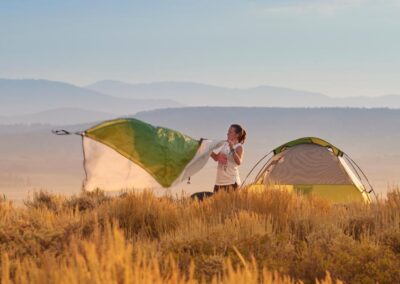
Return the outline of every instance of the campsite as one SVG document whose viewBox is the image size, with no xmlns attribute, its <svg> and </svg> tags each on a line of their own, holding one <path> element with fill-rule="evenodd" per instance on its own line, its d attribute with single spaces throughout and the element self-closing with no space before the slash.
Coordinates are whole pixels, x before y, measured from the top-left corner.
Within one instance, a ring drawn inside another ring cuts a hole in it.
<svg viewBox="0 0 400 284">
<path fill-rule="evenodd" d="M 300 137 L 311 136 L 323 138 L 344 151 L 357 162 L 373 184 L 377 194 L 381 195 L 394 188 L 400 182 L 398 174 L 400 166 L 397 162 L 400 155 L 397 146 L 400 141 L 400 137 L 396 129 L 400 128 L 400 111 L 392 109 L 347 109 L 333 108 L 329 109 L 253 108 L 235 108 L 234 116 L 227 108 L 197 107 L 148 111 L 139 113 L 133 117 L 152 124 L 175 129 L 196 139 L 205 138 L 218 138 L 235 116 L 246 125 L 250 134 L 246 146 L 246 161 L 243 165 L 241 173 L 243 179 L 259 159 L 277 146 Z M 50 190 L 55 193 L 66 194 L 78 194 L 82 186 L 82 181 L 85 175 L 82 164 L 82 143 L 80 137 L 75 135 L 59 136 L 52 134 L 52 130 L 65 128 L 72 131 L 82 131 L 98 123 L 97 122 L 83 124 L 69 125 L 25 125 L 0 126 L 1 146 L 0 151 L 3 158 L 0 162 L 1 190 L 8 197 L 21 203 L 23 199 L 36 189 Z M 183 188 L 189 195 L 197 191 L 212 190 L 215 173 L 215 165 L 211 161 L 196 175 L 191 178 L 191 184 L 183 183 L 171 193 L 180 193 Z M 265 123 L 273 120 L 276 123 Z M 30 143 L 26 144 L 27 139 Z"/>
</svg>

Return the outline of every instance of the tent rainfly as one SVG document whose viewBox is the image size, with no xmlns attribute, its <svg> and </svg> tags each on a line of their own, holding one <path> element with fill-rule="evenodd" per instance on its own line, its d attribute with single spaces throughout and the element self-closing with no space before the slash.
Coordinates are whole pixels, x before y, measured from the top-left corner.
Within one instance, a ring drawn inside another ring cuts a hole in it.
<svg viewBox="0 0 400 284">
<path fill-rule="evenodd" d="M 251 173 L 265 158 L 270 157 L 270 159 L 264 164 L 259 172 L 250 186 L 250 190 L 262 190 L 266 188 L 279 189 L 284 189 L 303 194 L 312 194 L 336 203 L 341 203 L 360 202 L 370 203 L 373 190 L 367 178 L 362 171 L 354 161 L 342 151 L 328 142 L 319 138 L 311 137 L 305 137 L 284 144 L 276 148 L 260 160 L 253 168 L 246 179 Z M 369 189 L 362 183 L 363 179 L 368 183 Z"/>
<path fill-rule="evenodd" d="M 86 175 L 84 182 L 84 189 L 88 191 L 99 189 L 106 191 L 117 191 L 125 189 L 133 189 L 140 191 L 147 189 L 159 189 L 172 187 L 188 179 L 202 169 L 207 162 L 212 151 L 222 145 L 223 141 L 219 141 L 204 139 L 196 140 L 175 130 L 154 126 L 134 118 L 123 118 L 103 122 L 84 131 L 75 133 L 82 136 L 84 159 L 84 167 Z M 73 134 L 65 130 L 56 130 L 52 132 L 58 135 L 66 135 Z"/>
</svg>

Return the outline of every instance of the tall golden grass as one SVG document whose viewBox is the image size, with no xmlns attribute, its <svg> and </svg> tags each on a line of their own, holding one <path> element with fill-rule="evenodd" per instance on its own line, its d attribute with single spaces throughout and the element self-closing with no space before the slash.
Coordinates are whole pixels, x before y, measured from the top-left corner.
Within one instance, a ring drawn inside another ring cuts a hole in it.
<svg viewBox="0 0 400 284">
<path fill-rule="evenodd" d="M 83 193 L 79 196 L 68 197 L 39 192 L 21 208 L 4 199 L 0 203 L 0 231 L 1 283 L 299 283 L 335 283 L 341 281 L 348 283 L 400 283 L 400 190 L 396 189 L 387 195 L 387 199 L 369 205 L 353 204 L 343 206 L 333 205 L 314 197 L 304 197 L 282 191 L 265 190 L 259 194 L 245 191 L 218 194 L 201 202 L 188 198 L 176 199 L 169 197 L 158 198 L 149 192 L 140 193 L 124 193 L 117 197 L 108 197 L 101 192 Z"/>
</svg>

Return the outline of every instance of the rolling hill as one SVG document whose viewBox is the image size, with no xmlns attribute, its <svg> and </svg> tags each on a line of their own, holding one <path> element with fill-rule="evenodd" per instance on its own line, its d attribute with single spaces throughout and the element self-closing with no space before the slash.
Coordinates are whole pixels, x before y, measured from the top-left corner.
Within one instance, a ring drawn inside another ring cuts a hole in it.
<svg viewBox="0 0 400 284">
<path fill-rule="evenodd" d="M 93 111 L 120 114 L 132 114 L 139 111 L 160 108 L 183 106 L 181 104 L 168 99 L 139 99 L 119 98 L 111 96 L 95 91 L 75 86 L 67 83 L 44 80 L 34 80 L 26 79 L 20 80 L 0 79 L 0 114 L 3 116 L 9 116 L 22 115 L 62 108 L 79 108 Z"/>
<path fill-rule="evenodd" d="M 115 96 L 126 98 L 169 99 L 191 106 L 240 106 L 263 107 L 355 107 L 378 108 L 386 107 L 393 108 L 400 108 L 400 95 L 389 95 L 374 97 L 368 97 L 364 96 L 358 97 L 334 98 L 318 93 L 271 86 L 260 86 L 253 88 L 234 89 L 189 82 L 162 82 L 131 84 L 118 81 L 104 80 L 85 87 L 91 90 L 102 92 Z"/>
<path fill-rule="evenodd" d="M 4 117 L 0 117 L 0 124 L 34 124 L 32 123 L 41 124 L 63 125 L 70 124 L 76 124 L 95 121 L 111 119 L 117 117 L 118 115 L 110 113 L 88 110 L 77 108 L 58 108 L 45 111 L 29 114 L 20 115 Z"/>
</svg>

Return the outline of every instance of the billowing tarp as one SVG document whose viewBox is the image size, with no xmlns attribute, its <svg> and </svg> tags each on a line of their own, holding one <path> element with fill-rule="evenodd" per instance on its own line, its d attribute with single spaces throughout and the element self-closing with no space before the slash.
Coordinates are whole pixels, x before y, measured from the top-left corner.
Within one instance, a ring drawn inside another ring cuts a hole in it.
<svg viewBox="0 0 400 284">
<path fill-rule="evenodd" d="M 160 188 L 167 188 L 178 184 L 197 172 L 206 164 L 212 151 L 222 145 L 223 141 L 215 141 L 203 139 L 196 140 L 177 131 L 161 127 L 156 127 L 136 119 L 118 119 L 99 124 L 83 132 L 84 164 L 86 175 L 84 185 L 85 189 L 90 191 L 99 188 L 106 191 L 112 191 L 124 189 L 134 189 L 138 190 Z"/>
</svg>

